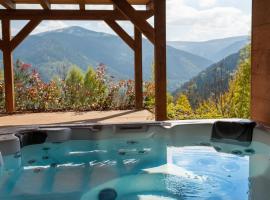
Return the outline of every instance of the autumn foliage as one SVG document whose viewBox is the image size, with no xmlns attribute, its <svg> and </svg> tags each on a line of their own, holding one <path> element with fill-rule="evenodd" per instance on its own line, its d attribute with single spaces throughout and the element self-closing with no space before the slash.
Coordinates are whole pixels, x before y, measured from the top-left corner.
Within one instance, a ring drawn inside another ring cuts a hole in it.
<svg viewBox="0 0 270 200">
<path fill-rule="evenodd" d="M 16 108 L 18 112 L 22 112 L 29 111 L 33 112 L 56 111 L 79 111 L 102 110 L 109 110 L 130 109 L 134 108 L 135 101 L 134 82 L 133 80 L 115 80 L 110 76 L 107 75 L 105 65 L 101 64 L 94 69 L 93 67 L 89 67 L 85 74 L 78 66 L 72 66 L 64 79 L 60 76 L 56 76 L 49 82 L 44 82 L 37 71 L 30 65 L 17 60 L 14 70 L 15 85 Z M 4 111 L 4 91 L 3 70 L 0 73 L 0 110 Z M 151 83 L 144 82 L 146 88 L 144 93 L 146 106 L 152 104 L 147 102 L 152 100 L 153 92 L 149 90 L 151 87 Z"/>
</svg>

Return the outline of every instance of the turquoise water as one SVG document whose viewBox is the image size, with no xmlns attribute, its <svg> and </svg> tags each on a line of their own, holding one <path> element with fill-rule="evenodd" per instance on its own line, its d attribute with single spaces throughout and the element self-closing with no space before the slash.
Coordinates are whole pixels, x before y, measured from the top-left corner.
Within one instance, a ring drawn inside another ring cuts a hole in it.
<svg viewBox="0 0 270 200">
<path fill-rule="evenodd" d="M 214 148 L 206 144 L 198 144 L 193 146 L 179 147 L 171 146 L 162 140 L 154 139 L 130 140 L 118 140 L 82 141 L 69 141 L 62 143 L 46 143 L 39 145 L 32 145 L 24 147 L 21 152 L 4 157 L 4 165 L 1 169 L 0 184 L 0 199 L 7 200 L 13 199 L 20 200 L 46 199 L 55 200 L 91 200 L 100 199 L 107 200 L 111 199 L 134 200 L 152 199 L 159 200 L 238 200 L 249 200 L 249 158 L 255 152 L 240 153 L 236 151 L 231 154 L 218 152 L 219 148 Z M 101 192 L 106 189 L 113 191 L 104 198 L 99 197 Z M 114 194 L 117 198 L 108 198 Z"/>
</svg>

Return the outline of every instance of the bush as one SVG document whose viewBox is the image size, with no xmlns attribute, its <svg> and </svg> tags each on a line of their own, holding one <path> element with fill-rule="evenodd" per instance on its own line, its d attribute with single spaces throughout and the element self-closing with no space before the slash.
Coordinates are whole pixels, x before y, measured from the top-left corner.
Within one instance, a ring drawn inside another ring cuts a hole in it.
<svg viewBox="0 0 270 200">
<path fill-rule="evenodd" d="M 125 109 L 133 109 L 135 104 L 135 99 L 134 80 L 123 80 L 117 81 L 107 75 L 105 66 L 101 63 L 94 71 L 94 67 L 89 67 L 85 74 L 78 66 L 72 66 L 64 80 L 58 77 L 54 77 L 50 82 L 44 82 L 40 77 L 39 73 L 28 64 L 26 64 L 20 61 L 17 61 L 14 68 L 15 92 L 16 107 L 17 111 L 30 111 L 34 112 L 47 111 L 75 111 Z M 0 71 L 0 109 L 4 111 L 4 83 L 2 78 L 1 80 L 1 75 L 2 71 Z M 145 97 L 146 100 L 151 98 Z M 145 95 L 149 95 L 148 91 Z"/>
</svg>

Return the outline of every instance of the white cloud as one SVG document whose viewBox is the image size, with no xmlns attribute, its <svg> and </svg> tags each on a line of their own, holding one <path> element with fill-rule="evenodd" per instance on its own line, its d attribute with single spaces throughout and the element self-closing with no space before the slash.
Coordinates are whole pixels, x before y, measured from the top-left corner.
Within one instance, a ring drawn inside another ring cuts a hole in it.
<svg viewBox="0 0 270 200">
<path fill-rule="evenodd" d="M 241 35 L 245 35 L 249 33 L 251 28 L 251 14 L 240 8 L 232 4 L 231 6 L 225 6 L 220 3 L 222 1 L 212 0 L 167 0 L 167 40 L 190 40 L 199 41 Z M 104 22 L 98 21 L 44 21 L 35 29 L 34 33 L 37 33 L 77 25 L 96 31 L 111 33 L 113 32 Z M 133 26 L 129 23 L 121 22 L 121 24 L 128 32 L 133 33 Z M 241 0 L 241 3 L 246 5 L 243 7 L 251 6 L 251 0 Z M 91 8 L 100 9 L 100 8 L 93 7 Z"/>
<path fill-rule="evenodd" d="M 216 38 L 220 38 L 239 35 L 245 35 L 249 33 L 251 28 L 251 15 L 245 13 L 239 9 L 234 7 L 220 7 L 216 6 L 211 8 L 200 10 L 190 6 L 186 5 L 183 0 L 167 0 L 167 26 L 168 40 L 206 40 Z"/>
<path fill-rule="evenodd" d="M 199 3 L 200 7 L 210 7 L 215 5 L 216 4 L 216 0 L 199 0 Z"/>
<path fill-rule="evenodd" d="M 40 25 L 33 31 L 34 35 L 36 33 L 44 32 L 52 30 L 64 28 L 69 26 L 69 24 L 63 21 L 42 21 Z"/>
</svg>

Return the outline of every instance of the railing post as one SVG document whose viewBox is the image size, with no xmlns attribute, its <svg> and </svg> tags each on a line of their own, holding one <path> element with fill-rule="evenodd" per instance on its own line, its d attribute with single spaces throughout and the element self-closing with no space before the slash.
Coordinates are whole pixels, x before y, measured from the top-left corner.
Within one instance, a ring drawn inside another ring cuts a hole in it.
<svg viewBox="0 0 270 200">
<path fill-rule="evenodd" d="M 135 85 L 135 108 L 138 109 L 142 109 L 143 105 L 143 86 L 142 67 L 142 35 L 140 31 L 134 26 L 134 39 L 135 43 L 134 47 L 134 65 Z"/>
</svg>

